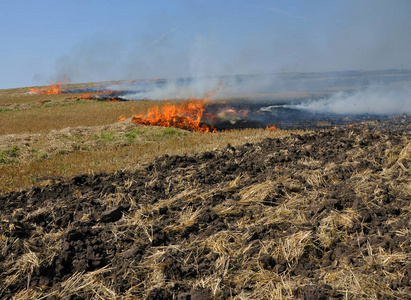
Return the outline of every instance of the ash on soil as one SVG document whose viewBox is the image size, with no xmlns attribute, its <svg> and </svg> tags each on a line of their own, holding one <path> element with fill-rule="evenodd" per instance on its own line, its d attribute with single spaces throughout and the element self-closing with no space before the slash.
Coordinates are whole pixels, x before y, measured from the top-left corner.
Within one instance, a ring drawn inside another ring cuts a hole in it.
<svg viewBox="0 0 411 300">
<path fill-rule="evenodd" d="M 1 243 L 0 258 L 0 299 L 18 298 L 71 299 L 111 298 L 146 299 L 263 299 L 279 297 L 294 299 L 321 299 L 366 298 L 407 299 L 411 293 L 411 239 L 410 172 L 411 168 L 410 117 L 402 116 L 395 119 L 333 130 L 320 130 L 311 134 L 295 135 L 280 139 L 266 139 L 259 143 L 226 148 L 190 156 L 163 156 L 136 172 L 119 171 L 114 174 L 82 175 L 44 187 L 37 187 L 0 196 Z"/>
</svg>

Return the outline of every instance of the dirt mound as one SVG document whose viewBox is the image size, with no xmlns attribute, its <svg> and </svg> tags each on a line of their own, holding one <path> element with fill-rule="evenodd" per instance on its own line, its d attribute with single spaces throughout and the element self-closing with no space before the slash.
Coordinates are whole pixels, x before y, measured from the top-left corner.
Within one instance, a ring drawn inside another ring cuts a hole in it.
<svg viewBox="0 0 411 300">
<path fill-rule="evenodd" d="M 370 130 L 366 125 L 265 140 L 260 143 L 226 148 L 190 156 L 162 156 L 141 170 L 111 174 L 81 175 L 64 182 L 56 178 L 51 186 L 0 195 L 1 219 L 0 252 L 0 298 L 46 299 L 274 299 L 410 298 L 411 290 L 411 212 L 410 197 L 411 147 L 409 131 L 410 120 L 394 125 L 395 130 Z"/>
</svg>

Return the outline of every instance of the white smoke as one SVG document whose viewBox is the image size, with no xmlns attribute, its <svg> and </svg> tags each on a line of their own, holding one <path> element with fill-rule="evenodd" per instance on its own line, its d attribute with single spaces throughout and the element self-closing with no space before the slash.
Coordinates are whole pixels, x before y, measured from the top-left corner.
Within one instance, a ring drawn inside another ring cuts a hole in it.
<svg viewBox="0 0 411 300">
<path fill-rule="evenodd" d="M 313 100 L 298 104 L 292 105 L 287 105 L 287 107 L 306 110 L 317 113 L 348 114 L 363 114 L 386 115 L 390 115 L 404 113 L 411 113 L 411 87 L 404 86 L 395 88 L 391 87 L 382 87 L 376 88 L 370 87 L 366 89 L 351 93 L 338 92 L 331 97 L 318 100 Z"/>
<path fill-rule="evenodd" d="M 381 81 L 375 84 L 366 81 L 367 77 L 355 79 L 359 86 L 351 86 L 348 91 L 340 91 L 333 94 L 326 92 L 327 96 L 320 98 L 308 98 L 307 94 L 324 91 L 325 86 L 338 86 L 343 83 L 344 77 L 331 79 L 337 82 L 331 82 L 325 77 L 321 80 L 299 81 L 308 75 L 301 74 L 289 74 L 241 76 L 210 77 L 160 80 L 151 82 L 138 82 L 109 86 L 110 90 L 128 91 L 119 97 L 129 100 L 153 100 L 203 98 L 206 93 L 219 87 L 212 99 L 219 100 L 242 99 L 248 101 L 264 100 L 272 104 L 268 109 L 281 107 L 302 110 L 314 113 L 324 114 L 351 115 L 365 114 L 376 115 L 390 115 L 404 113 L 411 113 L 411 86 L 400 82 L 392 84 Z M 383 78 L 391 78 L 388 71 Z M 286 78 L 291 76 L 295 77 L 292 81 Z"/>
<path fill-rule="evenodd" d="M 179 99 L 202 98 L 207 92 L 215 89 L 219 86 L 219 82 L 218 78 L 206 78 L 202 79 L 169 79 L 162 81 L 143 84 L 135 84 L 126 86 L 122 85 L 115 85 L 109 86 L 109 89 L 114 90 L 125 90 L 130 92 L 121 96 L 122 98 L 132 100 L 141 100 L 145 99 L 150 100 Z"/>
<path fill-rule="evenodd" d="M 238 76 L 232 76 L 198 77 L 162 80 L 149 83 L 145 82 L 139 83 L 110 85 L 107 89 L 114 90 L 128 91 L 128 93 L 121 95 L 122 98 L 130 100 L 141 100 L 145 99 L 150 100 L 179 99 L 202 98 L 209 92 L 218 89 L 212 99 L 217 100 L 226 100 L 236 98 L 246 98 L 250 100 L 256 100 L 266 95 L 290 90 L 290 83 L 288 83 L 279 75 L 242 75 Z M 293 88 L 299 89 L 294 83 Z"/>
</svg>

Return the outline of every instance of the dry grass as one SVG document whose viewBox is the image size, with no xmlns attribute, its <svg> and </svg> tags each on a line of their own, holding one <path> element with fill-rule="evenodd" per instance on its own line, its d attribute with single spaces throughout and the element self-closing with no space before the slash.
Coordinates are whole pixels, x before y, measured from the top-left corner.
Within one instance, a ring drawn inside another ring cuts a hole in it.
<svg viewBox="0 0 411 300">
<path fill-rule="evenodd" d="M 138 103 L 130 102 L 102 102 L 87 100 L 71 101 L 67 101 L 56 99 L 51 102 L 51 104 L 39 106 L 32 106 L 27 109 L 18 109 L 7 111 L 2 111 L 0 121 L 0 135 L 11 134 L 46 133 L 52 130 L 60 130 L 68 127 L 91 126 L 109 124 L 118 121 L 120 115 L 131 115 L 131 109 L 135 107 L 136 112 L 143 111 L 152 105 L 144 101 Z"/>
<path fill-rule="evenodd" d="M 0 148 L 5 158 L 5 163 L 0 164 L 1 191 L 7 191 L 33 184 L 58 176 L 69 177 L 77 174 L 90 173 L 113 172 L 119 169 L 129 169 L 150 161 L 156 157 L 165 154 L 173 155 L 192 154 L 199 151 L 206 151 L 225 146 L 229 143 L 233 145 L 249 142 L 254 142 L 266 137 L 275 137 L 288 135 L 288 132 L 280 131 L 250 130 L 216 133 L 210 133 L 188 132 L 180 130 L 167 128 L 150 128 L 138 126 L 128 120 L 120 124 L 114 124 L 108 127 L 78 128 L 51 132 L 47 134 L 0 136 Z M 13 155 L 8 155 L 10 149 L 17 149 Z"/>
<path fill-rule="evenodd" d="M 163 154 L 187 154 L 222 147 L 229 143 L 233 145 L 258 141 L 265 137 L 276 137 L 288 135 L 286 131 L 246 130 L 211 134 L 156 127 L 143 127 L 132 123 L 129 119 L 123 123 L 118 122 L 120 115 L 129 116 L 146 112 L 148 108 L 154 105 L 163 105 L 165 101 L 102 102 L 80 99 L 71 94 L 47 95 L 27 95 L 28 88 L 0 90 L 0 104 L 3 108 L 0 120 L 0 193 L 35 184 L 46 184 L 49 177 L 68 177 L 84 173 L 114 172 L 119 169 L 133 168 Z M 71 88 L 79 88 L 83 85 L 75 85 Z"/>
<path fill-rule="evenodd" d="M 47 178 L 59 176 L 69 177 L 77 174 L 88 173 L 113 172 L 119 169 L 133 168 L 140 164 L 147 162 L 162 154 L 190 154 L 200 151 L 212 150 L 229 144 L 236 145 L 248 142 L 254 142 L 266 137 L 278 137 L 290 134 L 283 131 L 245 130 L 229 132 L 211 133 L 188 132 L 178 129 L 155 127 L 145 127 L 137 125 L 129 120 L 121 123 L 117 122 L 107 126 L 77 127 L 50 131 L 48 133 L 0 135 L 0 177 L 2 181 L 0 188 L 3 192 L 30 185 Z M 83 114 L 84 123 L 80 114 L 73 115 L 74 123 L 82 124 L 92 122 Z M 110 108 L 123 103 L 98 103 L 102 106 L 106 105 Z M 106 110 L 106 114 L 118 115 L 121 111 L 113 108 L 114 112 Z M 65 107 L 59 109 L 72 112 L 71 108 Z M 40 119 L 45 124 L 49 124 L 46 118 Z"/>
</svg>

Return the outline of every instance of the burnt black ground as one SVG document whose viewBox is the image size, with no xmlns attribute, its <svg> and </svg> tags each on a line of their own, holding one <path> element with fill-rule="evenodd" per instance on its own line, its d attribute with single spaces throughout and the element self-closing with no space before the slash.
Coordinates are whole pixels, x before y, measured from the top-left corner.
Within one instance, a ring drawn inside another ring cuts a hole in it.
<svg viewBox="0 0 411 300">
<path fill-rule="evenodd" d="M 291 101 L 290 99 L 282 103 L 280 99 L 272 100 L 264 100 L 234 101 L 224 102 L 216 101 L 207 103 L 201 122 L 206 125 L 211 125 L 218 130 L 249 128 L 263 128 L 273 125 L 284 130 L 301 129 L 322 129 L 343 126 L 365 122 L 383 122 L 385 127 L 389 124 L 396 124 L 395 118 L 402 118 L 398 116 L 363 114 L 351 115 L 324 113 L 316 113 L 301 109 L 291 108 L 283 105 L 293 102 L 297 103 L 309 100 L 305 98 L 296 98 Z M 234 111 L 230 113 L 230 108 Z"/>
<path fill-rule="evenodd" d="M 49 186 L 13 192 L 0 196 L 1 240 L 3 247 L 0 251 L 0 299 L 10 299 L 28 287 L 48 299 L 89 299 L 98 292 L 102 298 L 109 298 L 102 292 L 85 288 L 66 291 L 61 284 L 77 273 L 85 275 L 100 270 L 95 277 L 115 291 L 117 297 L 152 299 L 225 299 L 239 295 L 248 295 L 256 300 L 261 283 L 251 277 L 245 282 L 238 281 L 249 265 L 254 275 L 262 272 L 305 283 L 292 287 L 292 297 L 299 299 L 343 299 L 347 293 L 353 297 L 367 297 L 367 292 L 347 291 L 325 279 L 324 272 L 336 272 L 348 266 L 380 285 L 386 285 L 376 296 L 389 299 L 403 298 L 411 294 L 411 269 L 410 196 L 405 188 L 410 181 L 411 158 L 401 156 L 409 143 L 411 123 L 409 115 L 332 130 L 319 130 L 311 134 L 295 135 L 280 139 L 267 139 L 259 143 L 221 149 L 190 156 L 163 156 L 141 169 L 131 172 L 119 171 L 113 174 L 82 175 L 69 179 L 57 179 Z M 297 223 L 263 221 L 264 211 L 277 208 L 290 197 L 307 198 L 300 210 L 306 221 Z M 277 244 L 291 236 L 309 231 L 310 237 L 298 259 L 288 260 L 280 255 L 267 253 L 263 246 L 272 241 Z M 324 225 L 330 217 L 353 211 L 356 215 L 351 226 L 337 225 L 330 242 L 322 242 Z M 269 182 L 271 191 L 253 204 L 244 204 L 244 190 Z M 370 247 L 383 253 L 400 254 L 405 258 L 373 263 Z M 208 284 L 199 285 L 200 278 L 214 278 L 221 277 L 219 288 L 213 291 Z M 224 251 L 217 250 L 209 240 L 220 235 L 226 237 Z M 219 264 L 225 256 L 229 258 L 229 272 L 222 274 Z M 190 222 L 182 222 L 181 215 L 188 210 L 196 214 Z M 236 255 L 236 247 L 246 247 L 243 257 Z M 138 211 L 143 224 L 131 220 Z M 307 174 L 323 174 L 317 182 Z M 158 283 L 151 276 L 156 272 L 162 276 Z M 238 226 L 240 220 L 248 220 L 248 226 Z M 314 164 L 303 164 L 303 160 L 313 160 Z M 229 212 L 222 212 L 222 205 L 230 208 Z M 195 191 L 195 195 L 183 196 L 190 191 Z M 318 198 L 309 198 L 318 190 Z M 28 259 L 34 255 L 38 261 Z"/>
</svg>

